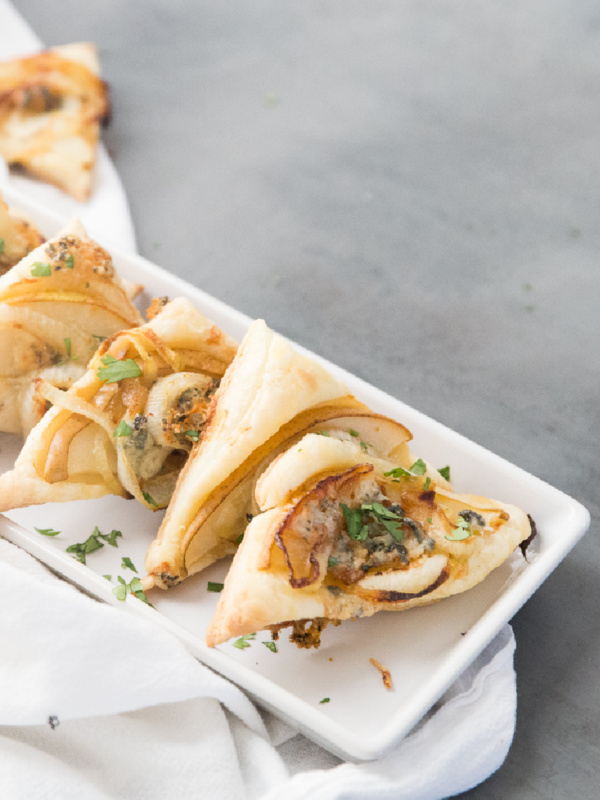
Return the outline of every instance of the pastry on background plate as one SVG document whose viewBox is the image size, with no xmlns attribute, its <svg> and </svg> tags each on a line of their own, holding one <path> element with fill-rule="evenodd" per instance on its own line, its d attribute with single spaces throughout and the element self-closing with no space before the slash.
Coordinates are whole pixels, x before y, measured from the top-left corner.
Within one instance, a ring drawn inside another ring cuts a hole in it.
<svg viewBox="0 0 600 800">
<path fill-rule="evenodd" d="M 254 498 L 256 479 L 275 457 L 308 432 L 337 430 L 357 437 L 358 447 L 367 449 L 369 457 L 377 455 L 393 459 L 394 464 L 409 466 L 412 462 L 408 444 L 411 435 L 403 425 L 373 412 L 349 393 L 346 386 L 315 360 L 302 354 L 259 320 L 251 325 L 214 399 L 202 440 L 192 454 L 181 474 L 163 523 L 147 554 L 145 587 L 169 588 L 224 556 L 233 553 L 251 515 L 260 510 Z"/>
<path fill-rule="evenodd" d="M 88 362 L 102 340 L 120 330 L 141 324 L 144 320 L 131 302 L 132 285 L 121 280 L 116 273 L 109 253 L 89 237 L 79 221 L 74 218 L 61 232 L 32 251 L 0 278 L 0 431 L 27 434 L 44 413 L 46 403 L 35 396 L 33 378 L 41 378 L 58 387 L 67 388 L 84 373 Z"/>
<path fill-rule="evenodd" d="M 76 43 L 51 49 L 32 56 L 0 62 L 0 155 L 11 166 L 20 167 L 33 176 L 56 186 L 80 201 L 85 201 L 92 191 L 94 167 L 101 123 L 108 120 L 110 113 L 107 85 L 99 78 L 100 69 L 95 45 L 88 43 Z"/>
<path fill-rule="evenodd" d="M 207 632 L 207 643 L 212 647 L 231 638 L 270 628 L 276 637 L 281 628 L 292 626 L 291 640 L 301 647 L 319 647 L 321 630 L 330 622 L 337 625 L 343 620 L 371 615 L 381 610 L 399 610 L 434 602 L 474 587 L 507 558 L 519 544 L 530 537 L 533 530 L 528 516 L 517 507 L 479 496 L 454 493 L 439 473 L 418 459 L 408 470 L 386 458 L 363 452 L 351 435 L 334 430 L 323 431 L 327 436 L 309 433 L 271 464 L 256 483 L 256 499 L 261 511 L 248 525 L 225 582 L 213 620 Z"/>
<path fill-rule="evenodd" d="M 44 238 L 36 229 L 33 224 L 5 203 L 0 193 L 0 275 L 2 275 L 21 260 L 24 256 L 43 242 Z"/>
<path fill-rule="evenodd" d="M 146 507 L 155 510 L 168 504 L 179 471 L 202 430 L 209 402 L 236 349 L 236 343 L 214 325 L 188 301 L 180 298 L 171 302 L 153 304 L 151 321 L 139 327 L 120 332 L 105 340 L 92 358 L 84 375 L 65 392 L 38 378 L 37 395 L 52 405 L 29 435 L 12 471 L 0 476 L 0 511 L 34 504 L 95 498 L 110 494 L 134 497 Z"/>
</svg>

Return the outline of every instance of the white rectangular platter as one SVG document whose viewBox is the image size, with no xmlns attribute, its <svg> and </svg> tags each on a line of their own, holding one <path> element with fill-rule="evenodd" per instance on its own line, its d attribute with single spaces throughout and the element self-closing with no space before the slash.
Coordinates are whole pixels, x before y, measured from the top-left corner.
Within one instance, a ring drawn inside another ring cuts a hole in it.
<svg viewBox="0 0 600 800">
<path fill-rule="evenodd" d="M 413 452 L 439 467 L 450 464 L 456 490 L 473 492 L 518 505 L 532 515 L 540 532 L 525 561 L 519 550 L 476 588 L 432 606 L 401 613 L 388 612 L 325 630 L 319 651 L 299 650 L 282 635 L 276 654 L 260 644 L 271 637 L 259 633 L 249 648 L 241 650 L 228 643 L 212 650 L 205 646 L 204 636 L 219 596 L 206 588 L 209 581 L 223 582 L 229 562 L 224 560 L 166 593 L 155 591 L 150 598 L 154 609 L 131 597 L 120 603 L 112 593 L 115 576 L 122 573 L 121 558 L 127 555 L 142 573 L 145 553 L 159 526 L 163 514 L 148 511 L 132 501 L 114 497 L 22 509 L 0 517 L 0 533 L 85 590 L 128 613 L 143 616 L 177 636 L 195 657 L 239 685 L 256 701 L 329 750 L 350 760 L 372 760 L 386 753 L 405 736 L 539 586 L 587 530 L 590 515 L 579 503 L 524 471 L 339 368 L 319 359 L 348 385 L 353 394 L 377 411 L 399 420 L 414 433 Z M 146 286 L 139 308 L 145 308 L 153 296 L 187 297 L 211 319 L 239 341 L 250 322 L 249 318 L 142 258 L 118 252 L 98 236 L 112 253 L 119 275 Z M 123 532 L 118 549 L 108 546 L 88 556 L 85 566 L 65 552 L 67 545 L 87 539 L 96 524 L 105 534 L 114 528 Z M 65 221 L 5 190 L 6 201 L 26 212 L 47 237 L 56 234 Z M 21 445 L 19 438 L 0 433 L 0 472 L 10 469 Z M 379 672 L 368 662 L 372 656 L 390 669 L 394 682 L 393 692 L 384 689 Z M 36 532 L 35 527 L 60 529 L 61 535 L 47 539 Z"/>
</svg>

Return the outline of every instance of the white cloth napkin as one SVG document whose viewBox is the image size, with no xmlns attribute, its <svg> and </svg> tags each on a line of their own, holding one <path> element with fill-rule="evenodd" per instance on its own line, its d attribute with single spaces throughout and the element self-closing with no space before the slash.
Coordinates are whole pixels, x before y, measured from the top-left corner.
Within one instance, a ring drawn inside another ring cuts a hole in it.
<svg viewBox="0 0 600 800">
<path fill-rule="evenodd" d="M 195 797 L 274 800 L 281 798 L 338 798 L 430 800 L 452 796 L 481 782 L 502 764 L 512 740 L 516 711 L 515 673 L 513 667 L 514 638 L 509 625 L 463 675 L 418 728 L 386 757 L 364 765 L 345 764 L 265 712 L 262 716 L 240 690 L 193 659 L 176 639 L 154 626 L 87 597 L 8 542 L 0 539 L 0 766 L 2 797 L 44 800 Z M 88 205 L 77 204 L 53 188 L 19 177 L 18 189 L 67 217 L 76 212 L 93 231 L 106 231 L 106 240 L 134 249 L 136 244 L 125 195 L 110 159 L 101 148 L 94 196 Z M 41 43 L 6 0 L 0 0 L 0 59 L 34 52 Z"/>
</svg>

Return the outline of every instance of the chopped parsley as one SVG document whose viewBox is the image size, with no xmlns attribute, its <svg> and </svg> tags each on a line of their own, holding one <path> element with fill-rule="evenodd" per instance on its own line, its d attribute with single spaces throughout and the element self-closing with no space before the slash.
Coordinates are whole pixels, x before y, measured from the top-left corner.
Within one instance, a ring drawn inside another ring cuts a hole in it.
<svg viewBox="0 0 600 800">
<path fill-rule="evenodd" d="M 353 429 L 350 429 L 349 432 L 351 436 L 358 438 L 360 434 L 359 433 L 359 432 Z"/>
<path fill-rule="evenodd" d="M 68 337 L 64 338 L 64 342 L 67 355 L 67 360 L 71 360 L 72 353 L 71 344 L 71 339 L 72 338 Z"/>
<path fill-rule="evenodd" d="M 112 581 L 112 576 L 109 574 L 104 574 L 103 577 L 109 581 Z"/>
<path fill-rule="evenodd" d="M 350 509 L 345 503 L 341 504 L 349 537 L 354 540 L 363 541 L 367 539 L 369 531 L 369 522 L 373 519 L 380 524 L 398 541 L 402 541 L 404 537 L 402 526 L 404 519 L 401 514 L 386 507 L 375 501 L 374 503 L 361 504 L 360 508 Z"/>
<path fill-rule="evenodd" d="M 196 442 L 199 440 L 199 432 L 196 430 L 188 430 L 187 432 L 186 430 L 184 435 Z"/>
<path fill-rule="evenodd" d="M 124 569 L 129 569 L 137 573 L 137 570 L 129 557 L 124 557 L 122 558 L 121 567 Z"/>
<path fill-rule="evenodd" d="M 142 493 L 144 499 L 146 503 L 155 507 L 155 508 L 159 508 L 159 504 L 151 497 L 149 493 L 148 493 L 144 491 Z"/>
<path fill-rule="evenodd" d="M 213 592 L 218 593 L 222 591 L 224 587 L 224 583 L 214 582 L 208 581 L 207 585 L 207 589 L 209 592 Z"/>
<path fill-rule="evenodd" d="M 0 254 L 1 256 L 4 252 L 5 246 L 5 241 L 1 236 L 0 239 Z"/>
<path fill-rule="evenodd" d="M 240 545 L 244 537 L 244 533 L 243 532 L 234 540 L 234 544 L 239 545 Z"/>
<path fill-rule="evenodd" d="M 72 544 L 66 548 L 66 552 L 72 553 L 74 558 L 84 564 L 86 564 L 86 556 L 104 547 L 104 541 L 112 546 L 117 547 L 116 539 L 122 536 L 121 532 L 117 530 L 112 530 L 110 534 L 102 534 L 96 525 L 92 534 L 84 542 Z"/>
<path fill-rule="evenodd" d="M 325 704 L 330 702 L 330 698 L 328 697 L 326 697 L 319 701 L 319 704 Z"/>
<path fill-rule="evenodd" d="M 326 431 L 317 431 L 317 434 L 322 436 L 329 437 L 330 437 L 330 433 Z"/>
<path fill-rule="evenodd" d="M 360 443 L 360 445 L 364 452 L 367 452 L 368 450 L 368 444 L 365 442 L 361 440 Z"/>
<path fill-rule="evenodd" d="M 420 476 L 425 475 L 427 469 L 427 465 L 422 459 L 418 459 L 410 468 L 410 472 L 414 475 Z"/>
<path fill-rule="evenodd" d="M 68 269 L 72 269 L 74 268 L 74 264 L 73 255 L 69 254 L 65 260 L 64 264 Z"/>
<path fill-rule="evenodd" d="M 445 538 L 451 541 L 461 541 L 470 537 L 474 533 L 468 520 L 461 516 L 459 516 L 456 527 L 450 535 L 446 534 Z"/>
<path fill-rule="evenodd" d="M 61 532 L 62 531 L 54 530 L 51 528 L 46 529 L 34 528 L 37 532 L 45 536 L 53 537 L 60 534 Z"/>
<path fill-rule="evenodd" d="M 448 481 L 450 481 L 450 467 L 448 464 L 447 466 L 440 468 L 438 471 L 442 477 Z"/>
<path fill-rule="evenodd" d="M 335 557 L 331 556 L 328 559 L 328 567 L 331 568 L 337 566 L 339 562 L 338 563 L 338 559 Z"/>
<path fill-rule="evenodd" d="M 256 633 L 252 633 L 250 634 L 244 635 L 239 638 L 234 642 L 233 641 L 233 646 L 239 649 L 245 649 L 250 647 L 250 642 L 255 639 Z"/>
<path fill-rule="evenodd" d="M 132 433 L 132 429 L 123 419 L 118 425 L 113 433 L 113 437 L 121 437 L 128 436 Z"/>
<path fill-rule="evenodd" d="M 100 360 L 105 366 L 98 369 L 97 374 L 102 381 L 108 384 L 114 383 L 127 378 L 133 378 L 138 377 L 143 373 L 138 364 L 132 359 L 117 360 L 113 356 L 108 355 Z"/>
<path fill-rule="evenodd" d="M 35 277 L 44 277 L 51 276 L 52 273 L 50 264 L 42 262 L 35 262 L 31 269 L 31 275 Z"/>
<path fill-rule="evenodd" d="M 133 595 L 147 604 L 152 605 L 148 600 L 143 590 L 143 585 L 141 581 L 137 576 L 133 578 L 130 583 L 127 583 L 123 577 L 119 576 L 117 578 L 119 585 L 113 588 L 113 593 L 118 600 L 124 601 L 129 593 Z"/>
<path fill-rule="evenodd" d="M 273 641 L 263 641 L 262 644 L 273 653 L 277 653 L 278 652 L 276 643 Z"/>
<path fill-rule="evenodd" d="M 428 491 L 431 483 L 431 478 L 428 476 L 425 481 L 424 486 L 424 491 Z"/>
<path fill-rule="evenodd" d="M 395 468 L 384 473 L 384 477 L 387 477 L 391 476 L 392 478 L 397 480 L 401 477 L 414 477 L 414 474 L 404 468 L 399 466 Z"/>
</svg>

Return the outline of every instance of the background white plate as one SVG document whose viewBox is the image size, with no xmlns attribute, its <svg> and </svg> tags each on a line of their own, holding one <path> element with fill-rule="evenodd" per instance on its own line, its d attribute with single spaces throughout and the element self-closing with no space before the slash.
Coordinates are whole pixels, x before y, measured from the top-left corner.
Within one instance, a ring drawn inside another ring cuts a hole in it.
<svg viewBox="0 0 600 800">
<path fill-rule="evenodd" d="M 0 533 L 93 595 L 129 612 L 150 618 L 181 639 L 195 656 L 242 687 L 259 703 L 332 752 L 355 761 L 380 757 L 411 729 L 545 579 L 589 527 L 589 513 L 575 500 L 413 409 L 333 365 L 322 362 L 344 380 L 357 397 L 374 409 L 406 423 L 414 435 L 413 452 L 440 467 L 450 463 L 455 489 L 482 494 L 521 506 L 534 517 L 540 534 L 525 560 L 519 551 L 476 588 L 432 606 L 399 613 L 392 612 L 326 629 L 319 651 L 300 651 L 282 636 L 276 655 L 260 644 L 271 637 L 262 632 L 247 650 L 235 649 L 230 642 L 211 651 L 204 645 L 204 635 L 219 596 L 206 590 L 208 581 L 223 581 L 229 561 L 221 562 L 166 593 L 155 592 L 150 596 L 154 609 L 133 598 L 119 604 L 111 590 L 118 574 L 130 580 L 134 573 L 120 568 L 122 556 L 128 556 L 142 574 L 145 551 L 159 526 L 163 514 L 150 512 L 134 502 L 114 497 L 18 510 L 0 518 Z M 186 296 L 232 336 L 241 339 L 250 319 L 140 257 L 122 254 L 110 248 L 119 274 L 146 286 L 140 305 L 145 308 L 153 295 Z M 87 539 L 96 524 L 107 534 L 113 527 L 123 532 L 117 549 L 108 546 L 88 556 L 86 567 L 64 552 L 69 544 Z M 41 208 L 10 191 L 4 191 L 6 201 L 26 211 L 47 236 L 54 235 L 63 223 Z M 0 472 L 10 468 L 22 442 L 16 437 L 0 434 Z M 391 669 L 394 691 L 385 691 L 378 671 L 368 662 L 372 656 Z M 50 539 L 34 532 L 34 527 L 60 529 L 61 535 Z M 112 584 L 103 576 L 112 575 Z"/>
</svg>

